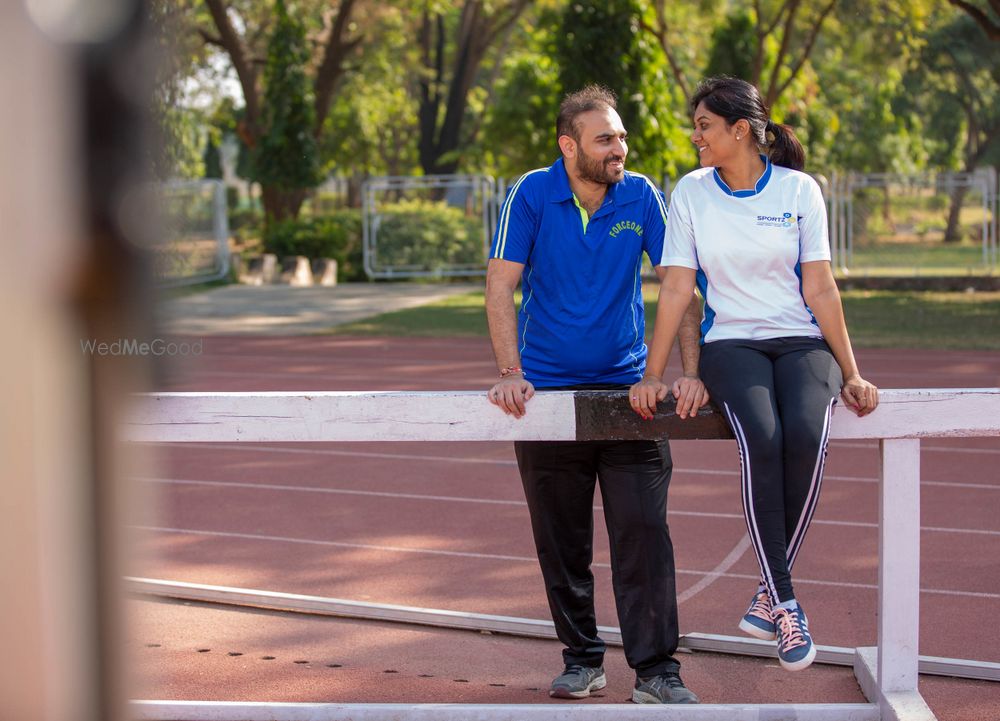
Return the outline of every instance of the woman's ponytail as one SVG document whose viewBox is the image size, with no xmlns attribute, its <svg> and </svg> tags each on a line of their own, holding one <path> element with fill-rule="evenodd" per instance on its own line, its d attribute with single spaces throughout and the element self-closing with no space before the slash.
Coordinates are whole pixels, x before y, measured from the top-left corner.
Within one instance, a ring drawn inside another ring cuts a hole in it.
<svg viewBox="0 0 1000 721">
<path fill-rule="evenodd" d="M 775 165 L 786 167 L 796 170 L 803 170 L 805 163 L 805 152 L 791 127 L 768 120 L 765 131 L 772 134 L 774 139 L 768 146 L 770 160 Z"/>
</svg>

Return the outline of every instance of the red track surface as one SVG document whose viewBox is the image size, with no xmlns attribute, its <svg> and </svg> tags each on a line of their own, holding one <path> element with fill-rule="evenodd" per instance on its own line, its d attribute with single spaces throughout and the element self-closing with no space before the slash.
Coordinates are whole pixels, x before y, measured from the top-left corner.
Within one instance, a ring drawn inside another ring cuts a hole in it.
<svg viewBox="0 0 1000 721">
<path fill-rule="evenodd" d="M 137 523 L 145 556 L 133 575 L 375 602 L 548 619 L 512 449 L 506 443 L 167 445 L 157 447 L 158 464 L 145 480 L 158 500 Z M 522 703 L 549 701 L 544 689 L 561 664 L 558 643 L 366 622 L 317 618 L 136 600 L 133 632 L 139 697 L 172 699 Z M 922 607 L 920 653 L 1000 662 L 1000 439 L 928 440 L 922 444 Z M 487 340 L 358 339 L 309 336 L 293 338 L 206 337 L 204 355 L 170 371 L 159 386 L 165 390 L 420 390 L 485 389 L 495 374 Z M 735 625 L 755 586 L 756 566 L 745 545 L 734 442 L 676 442 L 668 516 L 676 550 L 682 631 L 739 635 Z M 819 509 L 794 575 L 817 643 L 838 646 L 875 645 L 877 564 L 877 449 L 875 443 L 833 442 Z M 683 657 L 685 680 L 707 702 L 862 701 L 850 670 L 816 666 L 803 674 L 787 675 L 771 661 L 698 654 Z M 858 354 L 865 376 L 882 387 L 1000 387 L 1000 358 L 991 353 L 878 350 Z M 942 721 L 996 721 L 1000 716 L 1000 684 L 921 677 L 921 689 Z M 618 626 L 612 599 L 606 534 L 598 514 L 594 552 L 599 624 Z M 609 681 L 602 702 L 628 699 L 631 675 L 617 649 L 608 658 Z"/>
</svg>

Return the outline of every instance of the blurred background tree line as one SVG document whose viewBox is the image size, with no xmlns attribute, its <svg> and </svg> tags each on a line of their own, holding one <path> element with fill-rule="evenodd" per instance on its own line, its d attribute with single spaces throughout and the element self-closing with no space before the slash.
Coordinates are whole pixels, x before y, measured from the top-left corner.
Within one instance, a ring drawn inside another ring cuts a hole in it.
<svg viewBox="0 0 1000 721">
<path fill-rule="evenodd" d="M 156 0 L 154 7 L 164 54 L 157 103 L 165 143 L 154 163 L 161 178 L 221 177 L 220 148 L 238 146 L 237 174 L 260 187 L 264 215 L 273 226 L 298 216 L 311 191 L 331 175 L 345 180 L 347 205 L 358 205 L 360 182 L 372 175 L 482 173 L 505 179 L 551 163 L 557 155 L 553 123 L 561 95 L 592 81 L 615 89 L 630 138 L 630 167 L 658 181 L 696 167 L 686 100 L 703 76 L 725 73 L 755 82 L 769 102 L 776 120 L 794 125 L 807 150 L 809 171 L 918 172 L 928 170 L 969 170 L 1000 162 L 1000 0 L 542 0 Z"/>
</svg>

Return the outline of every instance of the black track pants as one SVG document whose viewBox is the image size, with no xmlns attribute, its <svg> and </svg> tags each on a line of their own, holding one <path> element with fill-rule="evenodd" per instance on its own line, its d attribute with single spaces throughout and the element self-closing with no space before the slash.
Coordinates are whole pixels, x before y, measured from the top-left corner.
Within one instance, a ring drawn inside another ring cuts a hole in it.
<svg viewBox="0 0 1000 721">
<path fill-rule="evenodd" d="M 763 580 L 775 604 L 795 598 L 790 572 L 816 508 L 820 490 L 832 409 L 843 383 L 840 370 L 825 341 L 804 336 L 757 341 L 725 340 L 703 344 L 699 372 L 715 403 L 722 408 L 737 439 L 741 460 L 743 506 L 750 539 L 759 563 Z"/>
<path fill-rule="evenodd" d="M 666 521 L 666 500 L 672 465 L 668 443 L 647 441 L 617 442 L 515 442 L 515 449 L 532 523 L 533 533 L 550 608 L 559 639 L 566 645 L 563 654 L 565 664 L 601 665 L 606 643 L 598 635 L 594 604 L 594 579 L 591 572 L 595 481 L 600 483 L 606 525 L 610 540 L 612 580 L 627 662 L 643 677 L 680 669 L 674 655 L 679 641 L 673 550 Z"/>
</svg>

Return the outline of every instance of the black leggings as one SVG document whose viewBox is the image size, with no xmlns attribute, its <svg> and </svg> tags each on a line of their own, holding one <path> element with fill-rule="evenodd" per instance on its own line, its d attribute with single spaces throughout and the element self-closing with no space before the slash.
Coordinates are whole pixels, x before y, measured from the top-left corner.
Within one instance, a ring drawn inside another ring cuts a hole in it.
<svg viewBox="0 0 1000 721">
<path fill-rule="evenodd" d="M 716 404 L 722 408 L 736 437 L 740 454 L 743 508 L 750 538 L 760 566 L 762 580 L 775 604 L 795 599 L 790 572 L 814 513 L 819 495 L 833 406 L 842 386 L 841 372 L 824 340 L 802 336 L 755 341 L 747 340 L 723 340 L 705 344 L 701 350 L 700 374 Z"/>
</svg>

